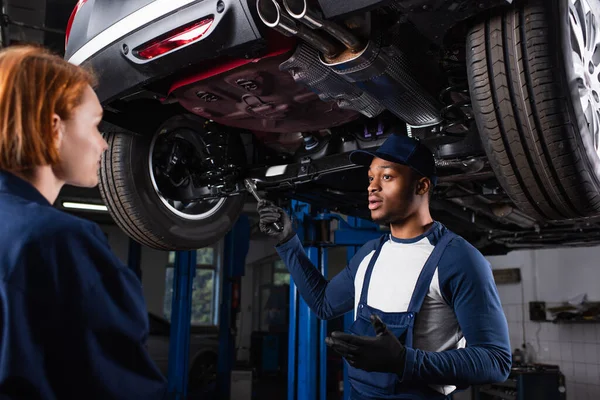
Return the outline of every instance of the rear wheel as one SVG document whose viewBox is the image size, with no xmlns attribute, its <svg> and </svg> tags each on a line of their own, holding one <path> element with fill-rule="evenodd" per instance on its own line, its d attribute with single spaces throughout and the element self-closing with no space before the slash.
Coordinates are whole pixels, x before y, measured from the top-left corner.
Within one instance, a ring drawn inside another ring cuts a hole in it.
<svg viewBox="0 0 600 400">
<path fill-rule="evenodd" d="M 184 250 L 201 248 L 217 241 L 229 231 L 241 213 L 245 197 L 240 194 L 227 197 L 215 197 L 200 201 L 188 200 L 196 196 L 208 196 L 236 180 L 236 171 L 244 161 L 244 150 L 238 135 L 216 133 L 208 129 L 205 121 L 193 116 L 176 116 L 165 122 L 154 135 L 142 136 L 119 132 L 105 134 L 110 149 L 104 155 L 100 172 L 100 192 L 114 220 L 132 239 L 152 248 L 164 250 Z"/>
<path fill-rule="evenodd" d="M 522 2 L 472 27 L 467 39 L 467 63 L 474 113 L 485 150 L 500 183 L 517 207 L 539 220 L 560 220 L 598 215 L 600 211 L 600 64 L 600 0 L 532 0 Z"/>
<path fill-rule="evenodd" d="M 188 382 L 189 390 L 193 392 L 204 389 L 216 381 L 217 373 L 217 356 L 212 353 L 206 353 L 199 356 L 194 362 L 190 369 Z"/>
</svg>

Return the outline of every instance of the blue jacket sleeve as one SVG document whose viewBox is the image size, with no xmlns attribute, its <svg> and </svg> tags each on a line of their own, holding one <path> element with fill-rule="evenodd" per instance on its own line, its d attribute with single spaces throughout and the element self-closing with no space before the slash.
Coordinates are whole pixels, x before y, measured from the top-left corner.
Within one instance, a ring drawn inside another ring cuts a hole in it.
<svg viewBox="0 0 600 400">
<path fill-rule="evenodd" d="M 466 348 L 440 352 L 430 352 L 409 348 L 407 350 L 406 366 L 403 380 L 426 382 L 430 384 L 445 384 L 463 387 L 470 385 L 505 381 L 509 375 L 511 366 L 511 355 L 507 322 L 501 304 L 490 266 L 481 253 L 460 237 L 450 243 L 438 267 L 441 291 L 446 301 L 453 309 L 467 343 Z"/>
<path fill-rule="evenodd" d="M 86 372 L 81 374 L 74 372 L 77 377 L 70 388 L 84 390 L 88 393 L 93 393 L 98 398 L 118 398 L 161 399 L 166 398 L 166 381 L 147 353 L 145 345 L 149 329 L 147 311 L 141 285 L 136 275 L 116 257 L 109 246 L 106 238 L 96 224 L 86 224 L 81 231 L 68 233 L 56 250 L 55 258 L 62 268 L 72 268 L 77 270 L 77 275 L 85 288 L 81 294 L 82 298 L 74 298 L 68 331 L 64 343 L 72 348 L 69 360 L 73 367 Z"/>
<path fill-rule="evenodd" d="M 375 241 L 371 241 L 366 244 L 358 251 L 345 268 L 330 281 L 326 280 L 320 272 L 312 263 L 308 257 L 298 237 L 298 235 L 276 248 L 278 253 L 286 265 L 303 299 L 314 313 L 321 319 L 331 319 L 352 310 L 354 302 L 354 277 L 362 259 L 371 251 L 375 250 Z"/>
</svg>

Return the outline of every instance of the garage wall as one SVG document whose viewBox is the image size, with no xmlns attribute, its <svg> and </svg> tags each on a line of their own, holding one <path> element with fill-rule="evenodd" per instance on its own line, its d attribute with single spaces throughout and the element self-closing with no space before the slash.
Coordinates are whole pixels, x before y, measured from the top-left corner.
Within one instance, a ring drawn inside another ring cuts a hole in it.
<svg viewBox="0 0 600 400">
<path fill-rule="evenodd" d="M 497 285 L 509 326 L 512 350 L 520 346 L 525 342 L 533 351 L 536 362 L 559 365 L 567 381 L 568 399 L 585 400 L 600 400 L 600 324 L 557 324 L 533 322 L 529 321 L 529 301 L 544 301 L 548 303 L 557 303 L 571 299 L 580 294 L 586 293 L 589 301 L 600 301 L 600 266 L 597 261 L 600 257 L 600 246 L 591 248 L 559 249 L 512 252 L 505 256 L 487 257 L 494 268 L 521 268 L 522 280 L 521 284 Z"/>
</svg>

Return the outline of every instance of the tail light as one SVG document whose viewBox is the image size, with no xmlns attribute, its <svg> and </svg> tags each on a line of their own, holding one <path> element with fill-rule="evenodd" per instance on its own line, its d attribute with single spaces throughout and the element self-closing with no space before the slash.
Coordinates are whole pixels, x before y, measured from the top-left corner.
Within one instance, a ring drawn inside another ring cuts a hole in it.
<svg viewBox="0 0 600 400">
<path fill-rule="evenodd" d="M 169 32 L 161 37 L 147 43 L 137 48 L 134 54 L 141 59 L 149 60 L 162 55 L 199 39 L 210 29 L 214 20 L 212 17 L 209 17 Z"/>
<path fill-rule="evenodd" d="M 88 0 L 78 0 L 78 1 L 69 18 L 66 30 L 65 39 L 65 49 L 66 49 L 68 42 L 73 22 L 77 13 L 81 8 L 87 1 Z"/>
</svg>

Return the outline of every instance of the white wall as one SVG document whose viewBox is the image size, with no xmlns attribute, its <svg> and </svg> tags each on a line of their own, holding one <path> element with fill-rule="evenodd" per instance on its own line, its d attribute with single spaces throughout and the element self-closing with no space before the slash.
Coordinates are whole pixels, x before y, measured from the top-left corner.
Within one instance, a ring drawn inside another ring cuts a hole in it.
<svg viewBox="0 0 600 400">
<path fill-rule="evenodd" d="M 521 268 L 522 284 L 497 285 L 509 326 L 512 350 L 527 342 L 533 350 L 536 362 L 559 365 L 566 377 L 568 400 L 600 400 L 600 324 L 558 324 L 534 322 L 529 321 L 529 301 L 543 301 L 554 304 L 571 299 L 577 295 L 586 293 L 589 301 L 600 301 L 600 266 L 598 262 L 600 255 L 600 246 L 589 248 L 557 249 L 512 252 L 505 256 L 488 257 L 493 269 L 510 268 Z"/>
</svg>

